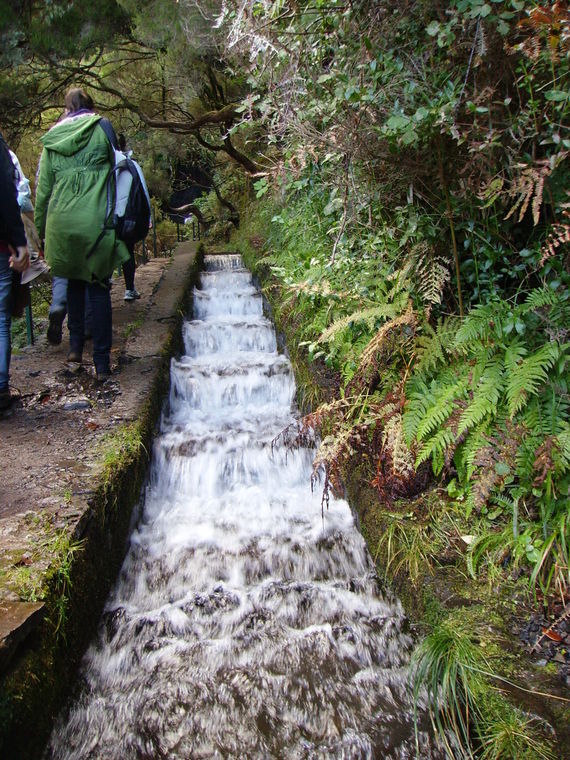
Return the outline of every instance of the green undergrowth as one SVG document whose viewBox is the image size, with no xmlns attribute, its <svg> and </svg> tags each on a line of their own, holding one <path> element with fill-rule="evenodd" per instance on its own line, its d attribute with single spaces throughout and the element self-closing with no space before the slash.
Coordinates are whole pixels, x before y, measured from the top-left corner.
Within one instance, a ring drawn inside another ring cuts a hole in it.
<svg viewBox="0 0 570 760">
<path fill-rule="evenodd" d="M 529 582 L 532 569 L 520 538 L 521 552 L 514 549 L 517 537 L 504 509 L 465 508 L 469 492 L 455 480 L 438 482 L 424 465 L 423 479 L 416 479 L 417 494 L 412 498 L 380 498 L 395 494 L 377 466 L 379 425 L 370 424 L 359 439 L 353 438 L 339 462 L 339 478 L 329 486 L 346 488 L 350 502 L 358 514 L 360 526 L 380 573 L 397 592 L 422 635 L 413 657 L 411 672 L 413 691 L 421 704 L 427 700 L 434 727 L 452 757 L 509 758 L 558 758 L 560 746 L 545 725 L 545 720 L 564 736 L 568 713 L 563 702 L 549 699 L 548 690 L 555 687 L 555 678 L 522 660 L 520 647 L 513 645 L 508 621 L 531 613 L 534 600 Z M 301 297 L 292 302 L 283 296 L 283 285 L 267 257 L 269 219 L 260 211 L 253 213 L 252 226 L 243 225 L 229 246 L 240 250 L 247 266 L 253 271 L 271 305 L 277 328 L 284 334 L 293 362 L 301 399 L 311 399 L 305 420 L 314 420 L 320 408 L 334 408 L 339 415 L 344 402 L 341 380 L 327 392 L 327 376 L 335 374 L 303 341 L 307 329 Z M 331 419 L 318 421 L 326 441 L 331 432 L 341 438 L 342 427 Z M 361 423 L 374 409 L 369 397 L 359 413 Z M 500 534 L 493 547 L 480 545 L 483 538 Z M 527 529 L 528 513 L 519 515 L 520 535 Z M 538 683 L 546 696 L 530 694 Z"/>
<path fill-rule="evenodd" d="M 464 515 L 445 490 L 434 488 L 413 500 L 399 501 L 390 509 L 380 506 L 375 491 L 369 486 L 370 475 L 361 464 L 356 463 L 346 477 L 349 499 L 358 514 L 360 526 L 381 576 L 396 591 L 420 635 L 412 660 L 411 676 L 414 695 L 421 704 L 427 702 L 435 731 L 447 747 L 450 757 L 503 758 L 556 758 L 564 756 L 561 748 L 567 740 L 569 709 L 557 680 L 556 670 L 533 665 L 513 637 L 512 625 L 531 614 L 533 601 L 525 579 L 513 573 L 506 578 L 503 570 L 473 578 L 469 571 L 471 540 Z"/>
<path fill-rule="evenodd" d="M 49 308 L 51 301 L 51 283 L 42 281 L 30 288 L 30 298 L 32 318 L 35 327 L 36 320 L 42 322 L 47 319 Z M 18 354 L 28 343 L 28 339 L 26 319 L 25 315 L 20 318 L 13 318 L 11 326 L 11 343 L 13 353 Z"/>
<path fill-rule="evenodd" d="M 3 581 L 9 590 L 13 591 L 21 600 L 28 602 L 46 602 L 48 622 L 56 636 L 65 635 L 65 631 L 72 583 L 71 574 L 72 565 L 78 555 L 83 549 L 85 541 L 72 539 L 67 529 L 56 523 L 54 516 L 46 513 L 37 513 L 27 517 L 34 536 L 33 542 L 28 551 L 20 552 L 18 557 L 11 556 L 5 568 Z"/>
<path fill-rule="evenodd" d="M 554 759 L 556 756 L 551 738 L 545 734 L 538 718 L 512 705 L 494 685 L 493 665 L 486 652 L 485 641 L 478 634 L 478 628 L 473 628 L 473 616 L 467 615 L 462 608 L 451 612 L 436 623 L 415 650 L 411 665 L 414 698 L 417 705 L 426 699 L 434 728 L 450 757 L 463 756 L 489 759 L 512 758 L 530 760 L 536 758 Z"/>
</svg>

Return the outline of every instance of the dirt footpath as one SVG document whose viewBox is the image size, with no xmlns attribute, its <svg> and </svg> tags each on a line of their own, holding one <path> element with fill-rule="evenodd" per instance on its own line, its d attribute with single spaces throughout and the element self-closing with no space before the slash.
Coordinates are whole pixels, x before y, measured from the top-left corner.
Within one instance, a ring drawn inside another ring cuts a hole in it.
<svg viewBox="0 0 570 760">
<path fill-rule="evenodd" d="M 45 337 L 46 322 L 35 324 L 35 344 L 12 358 L 10 385 L 21 393 L 21 398 L 0 417 L 0 645 L 0 671 L 7 665 L 17 641 L 23 639 L 34 625 L 34 615 L 40 608 L 34 563 L 40 562 L 38 548 L 56 540 L 62 529 L 72 535 L 88 507 L 87 502 L 94 485 L 94 468 L 100 460 L 105 439 L 124 423 L 137 420 L 157 372 L 163 350 L 176 318 L 176 311 L 198 243 L 180 243 L 172 259 L 154 259 L 136 269 L 135 285 L 142 298 L 129 303 L 123 300 L 125 289 L 122 277 L 114 278 L 112 290 L 113 320 L 112 378 L 102 386 L 95 382 L 91 360 L 92 342 L 86 342 L 83 371 L 74 375 L 67 366 L 68 334 L 65 325 L 62 344 L 57 347 L 50 346 Z M 20 589 L 14 591 L 14 570 L 21 571 Z"/>
</svg>

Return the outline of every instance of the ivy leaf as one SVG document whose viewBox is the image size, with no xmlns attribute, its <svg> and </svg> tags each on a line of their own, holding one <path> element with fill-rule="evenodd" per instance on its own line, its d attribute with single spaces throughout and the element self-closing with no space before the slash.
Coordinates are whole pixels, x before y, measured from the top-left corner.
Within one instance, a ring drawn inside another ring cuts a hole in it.
<svg viewBox="0 0 570 760">
<path fill-rule="evenodd" d="M 558 90 L 550 90 L 545 93 L 545 99 L 549 101 L 559 102 L 564 101 L 568 97 L 568 93 L 564 91 Z"/>
<path fill-rule="evenodd" d="M 432 37 L 435 37 L 438 33 L 440 29 L 440 25 L 438 21 L 433 21 L 427 26 L 426 30 L 427 34 Z"/>
<path fill-rule="evenodd" d="M 332 214 L 337 210 L 343 206 L 343 202 L 341 198 L 334 198 L 327 204 L 323 210 L 324 215 L 328 216 Z"/>
<path fill-rule="evenodd" d="M 386 126 L 391 130 L 399 130 L 409 125 L 409 119 L 407 116 L 399 115 L 395 115 L 390 117 L 386 123 Z"/>
<path fill-rule="evenodd" d="M 402 143 L 405 145 L 410 145 L 416 143 L 418 139 L 417 133 L 412 129 L 405 131 L 402 137 Z"/>
<path fill-rule="evenodd" d="M 414 121 L 420 121 L 424 119 L 428 116 L 430 112 L 428 108 L 424 107 L 419 107 L 416 111 L 413 117 Z"/>
<path fill-rule="evenodd" d="M 495 470 L 498 475 L 502 477 L 507 475 L 510 473 L 510 469 L 509 465 L 504 462 L 497 462 L 495 465 Z"/>
</svg>

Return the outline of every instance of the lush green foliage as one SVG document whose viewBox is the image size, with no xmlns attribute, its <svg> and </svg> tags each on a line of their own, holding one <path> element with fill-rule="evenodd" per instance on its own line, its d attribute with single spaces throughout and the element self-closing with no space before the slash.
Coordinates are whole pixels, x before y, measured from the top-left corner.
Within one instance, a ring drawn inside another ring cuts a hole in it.
<svg viewBox="0 0 570 760">
<path fill-rule="evenodd" d="M 315 465 L 325 469 L 325 490 L 341 488 L 343 469 L 359 456 L 382 503 L 417 495 L 435 479 L 446 488 L 467 546 L 467 571 L 496 579 L 501 572 L 525 573 L 532 589 L 567 599 L 570 582 L 570 446 L 568 368 L 570 204 L 568 200 L 570 15 L 565 3 L 522 0 L 377 1 L 345 0 L 121 0 L 78 15 L 79 3 L 3 3 L 8 23 L 0 71 L 4 125 L 17 138 L 58 118 L 62 92 L 72 80 L 96 91 L 98 101 L 130 139 L 158 196 L 165 201 L 185 164 L 201 164 L 215 192 L 197 204 L 214 234 L 225 240 L 244 210 L 255 217 L 256 266 L 269 269 L 279 291 L 278 318 L 287 322 L 302 351 L 338 376 L 325 401 L 304 420 L 324 434 Z M 451 728 L 469 744 L 467 712 L 478 721 L 479 750 L 487 757 L 525 756 L 523 718 L 504 714 L 500 731 L 486 727 L 471 642 L 446 628 L 427 641 L 417 667 L 434 703 L 444 697 L 444 730 Z M 386 536 L 390 561 L 414 574 L 417 560 L 432 561 L 422 541 L 445 545 L 445 537 L 417 522 L 413 529 L 397 518 Z M 106 40 L 97 13 L 112 6 L 119 36 Z M 41 41 L 35 31 L 44 22 L 47 34 Z M 31 175 L 37 155 L 23 163 Z M 55 55 L 59 32 L 68 36 Z"/>
<path fill-rule="evenodd" d="M 549 759 L 554 757 L 551 746 L 540 734 L 537 723 L 512 707 L 494 689 L 488 678 L 491 674 L 472 633 L 467 631 L 463 622 L 457 616 L 439 623 L 416 650 L 413 660 L 415 702 L 422 704 L 426 696 L 434 725 L 449 757 L 478 757 L 496 760 L 503 758 Z M 457 737 L 461 743 L 456 745 Z"/>
<path fill-rule="evenodd" d="M 281 307 L 298 327 L 296 335 L 311 357 L 340 372 L 346 402 L 328 410 L 326 446 L 318 461 L 328 468 L 334 486 L 340 465 L 361 443 L 377 461 L 373 482 L 384 499 L 389 478 L 418 487 L 408 465 L 430 463 L 435 477 L 451 482 L 450 491 L 474 522 L 471 572 L 492 561 L 488 534 L 500 536 L 503 563 L 527 568 L 532 582 L 564 594 L 570 582 L 568 556 L 569 528 L 568 313 L 568 206 L 567 199 L 569 14 L 562 2 L 544 6 L 522 0 L 453 0 L 444 12 L 433 3 L 345 4 L 335 3 L 258 3 L 225 5 L 221 23 L 228 29 L 228 50 L 249 57 L 251 93 L 244 103 L 243 131 L 259 116 L 269 129 L 266 174 L 256 183 L 256 194 L 271 211 L 265 262 L 285 292 Z"/>
</svg>

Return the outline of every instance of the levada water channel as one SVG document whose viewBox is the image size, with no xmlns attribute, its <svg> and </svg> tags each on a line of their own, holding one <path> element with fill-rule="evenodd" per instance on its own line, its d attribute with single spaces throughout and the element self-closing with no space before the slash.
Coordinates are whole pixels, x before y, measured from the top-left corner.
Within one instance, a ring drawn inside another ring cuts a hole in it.
<svg viewBox="0 0 570 760">
<path fill-rule="evenodd" d="M 400 605 L 382 598 L 372 561 L 346 501 L 333 500 L 322 514 L 320 489 L 310 490 L 312 450 L 287 450 L 278 434 L 295 420 L 294 380 L 288 359 L 277 351 L 274 329 L 263 313 L 262 298 L 237 255 L 208 256 L 194 300 L 194 319 L 184 323 L 185 356 L 172 362 L 169 400 L 154 447 L 151 473 L 127 556 L 100 623 L 98 634 L 85 656 L 74 702 L 59 719 L 45 754 L 51 759 L 212 758 L 439 758 L 422 720 L 415 731 L 408 670 L 410 643 Z"/>
</svg>

